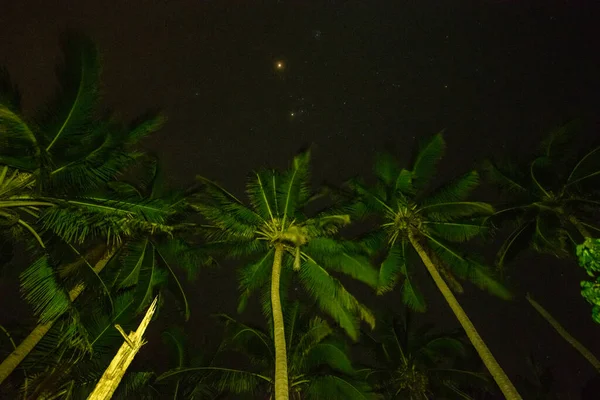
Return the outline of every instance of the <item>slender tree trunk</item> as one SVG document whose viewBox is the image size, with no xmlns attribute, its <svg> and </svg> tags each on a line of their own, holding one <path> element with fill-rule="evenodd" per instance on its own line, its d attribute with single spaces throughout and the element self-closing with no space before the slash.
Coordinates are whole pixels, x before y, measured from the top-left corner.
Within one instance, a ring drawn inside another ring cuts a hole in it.
<svg viewBox="0 0 600 400">
<path fill-rule="evenodd" d="M 271 289 L 271 299 L 273 322 L 273 326 L 275 350 L 275 400 L 289 400 L 288 376 L 287 365 L 286 343 L 284 329 L 284 323 L 280 295 L 280 281 L 283 253 L 283 244 L 275 244 L 275 250 L 272 270 Z"/>
<path fill-rule="evenodd" d="M 13 352 L 6 357 L 0 365 L 0 384 L 14 371 L 52 327 L 56 320 L 37 325 L 31 332 L 19 345 Z M 114 254 L 117 249 L 112 249 L 104 254 L 94 267 L 94 271 L 98 273 L 103 269 Z M 69 293 L 69 297 L 72 302 L 80 295 L 85 288 L 84 283 L 78 283 Z M 98 249 L 96 247 L 92 252 Z M 78 264 L 83 261 L 77 261 Z"/>
<path fill-rule="evenodd" d="M 143 340 L 143 336 L 149 324 L 156 309 L 158 297 L 156 297 L 150 306 L 135 332 L 130 332 L 128 336 L 123 331 L 119 325 L 114 326 L 121 332 L 125 340 L 124 342 L 98 382 L 93 392 L 89 395 L 88 400 L 110 400 L 135 356 L 146 342 Z"/>
<path fill-rule="evenodd" d="M 435 283 L 457 318 L 485 365 L 504 395 L 506 399 L 513 400 L 522 400 L 522 398 L 481 337 L 464 310 L 446 283 L 429 257 L 426 251 L 411 233 L 409 238 L 412 245 L 418 253 Z"/>
<path fill-rule="evenodd" d="M 527 293 L 526 298 L 531 305 L 562 337 L 582 355 L 587 359 L 598 372 L 600 372 L 600 361 L 582 344 L 565 330 L 559 322 L 552 317 L 549 312 L 548 312 Z"/>
</svg>

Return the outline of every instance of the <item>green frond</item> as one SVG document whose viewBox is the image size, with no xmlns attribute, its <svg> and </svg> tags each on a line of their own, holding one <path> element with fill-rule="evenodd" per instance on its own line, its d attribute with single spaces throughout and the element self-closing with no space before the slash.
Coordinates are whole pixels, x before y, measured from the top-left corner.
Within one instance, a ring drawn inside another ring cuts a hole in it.
<svg viewBox="0 0 600 400">
<path fill-rule="evenodd" d="M 274 250 L 270 249 L 265 255 L 256 262 L 244 267 L 239 270 L 239 276 L 238 280 L 240 289 L 242 293 L 239 300 L 238 307 L 238 312 L 242 313 L 245 309 L 248 300 L 251 294 L 270 283 Z"/>
<path fill-rule="evenodd" d="M 221 347 L 225 349 L 233 349 L 245 353 L 256 362 L 257 360 L 270 362 L 274 362 L 273 342 L 271 338 L 260 330 L 240 322 L 225 314 L 219 314 L 215 316 L 225 325 L 225 335 Z"/>
<path fill-rule="evenodd" d="M 70 308 L 71 304 L 67 291 L 61 285 L 57 275 L 52 266 L 48 257 L 44 256 L 34 261 L 20 276 L 20 282 L 21 292 L 24 298 L 33 308 L 33 312 L 38 318 L 40 323 L 46 323 L 54 320 L 66 312 Z"/>
<path fill-rule="evenodd" d="M 372 189 L 355 180 L 348 183 L 351 189 L 355 191 L 358 196 L 358 201 L 353 202 L 351 206 L 352 214 L 355 218 L 360 219 L 368 215 L 377 213 L 382 214 L 389 212 L 394 213 L 394 211 L 388 204 L 387 199 L 380 194 L 379 195 Z"/>
<path fill-rule="evenodd" d="M 303 248 L 303 252 L 320 264 L 331 270 L 343 273 L 372 287 L 375 288 L 378 280 L 377 273 L 367 258 L 359 254 L 355 246 L 349 242 L 342 242 L 333 239 L 321 237 L 310 240 L 308 244 Z"/>
<path fill-rule="evenodd" d="M 508 193 L 526 193 L 528 189 L 521 181 L 523 177 L 517 176 L 519 173 L 513 166 L 509 164 L 503 169 L 488 160 L 486 160 L 483 165 L 483 170 L 487 179 Z"/>
<path fill-rule="evenodd" d="M 162 129 L 167 121 L 167 117 L 163 114 L 159 112 L 152 112 L 141 116 L 121 135 L 124 136 L 124 143 L 129 146 L 137 144 L 149 135 Z"/>
<path fill-rule="evenodd" d="M 432 194 L 422 201 L 422 205 L 428 205 L 442 203 L 465 201 L 472 192 L 479 184 L 479 175 L 476 171 L 472 171 L 436 190 Z"/>
<path fill-rule="evenodd" d="M 395 187 L 398 178 L 402 170 L 392 155 L 388 153 L 383 153 L 376 156 L 374 165 L 373 170 L 374 175 L 384 184 L 388 187 Z"/>
<path fill-rule="evenodd" d="M 309 354 L 312 349 L 332 334 L 333 330 L 326 321 L 318 317 L 313 317 L 308 323 L 308 329 L 298 337 L 290 338 L 290 342 L 288 343 L 290 356 L 289 355 L 290 366 L 293 366 L 300 370 L 304 371 L 310 368 L 305 362 L 305 357 Z"/>
<path fill-rule="evenodd" d="M 326 212 L 322 212 L 304 222 L 303 226 L 306 230 L 309 237 L 330 236 L 338 233 L 341 228 L 350 224 L 350 216 L 347 214 L 336 214 L 334 209 Z"/>
<path fill-rule="evenodd" d="M 462 279 L 468 280 L 480 288 L 486 290 L 490 293 L 498 297 L 508 300 L 512 298 L 510 291 L 504 287 L 501 283 L 496 280 L 489 268 L 473 260 L 468 258 L 456 250 L 453 249 L 441 241 L 430 236 L 428 238 L 428 245 L 445 264 L 451 273 L 455 274 Z"/>
<path fill-rule="evenodd" d="M 147 257 L 151 257 L 153 247 L 150 241 L 146 239 L 142 240 L 132 241 L 126 243 L 123 247 L 121 253 L 120 260 L 122 264 L 122 268 L 120 272 L 120 280 L 118 284 L 119 289 L 132 287 L 137 285 L 144 262 Z"/>
<path fill-rule="evenodd" d="M 279 217 L 279 208 L 277 190 L 280 177 L 276 171 L 272 170 L 258 171 L 250 178 L 246 186 L 246 192 L 253 208 L 261 217 L 263 220 L 268 221 Z"/>
<path fill-rule="evenodd" d="M 37 135 L 23 118 L 5 105 L 0 104 L 0 163 L 16 168 L 32 172 L 37 168 L 40 162 L 42 151 Z"/>
<path fill-rule="evenodd" d="M 546 213 L 537 214 L 533 223 L 534 227 L 531 245 L 538 252 L 551 254 L 557 257 L 566 257 L 569 255 L 569 251 L 567 247 L 567 234 L 562 225 L 558 216 Z"/>
<path fill-rule="evenodd" d="M 64 64 L 58 69 L 58 77 L 62 91 L 52 100 L 42 116 L 37 118 L 37 122 L 46 138 L 46 151 L 51 151 L 54 146 L 62 147 L 82 136 L 99 102 L 99 83 L 101 71 L 98 50 L 92 41 L 88 38 L 73 32 L 67 32 L 62 39 L 62 45 L 64 56 Z"/>
<path fill-rule="evenodd" d="M 452 242 L 465 242 L 477 236 L 483 235 L 489 233 L 489 227 L 484 225 L 481 220 L 477 219 L 472 220 L 458 221 L 450 222 L 452 221 L 424 221 L 424 224 L 429 233 L 433 235 Z"/>
<path fill-rule="evenodd" d="M 353 340 L 357 340 L 358 336 L 358 320 L 366 321 L 373 328 L 375 324 L 375 319 L 371 312 L 364 306 L 357 301 L 341 284 L 338 280 L 334 278 L 324 269 L 319 265 L 309 260 L 304 263 L 299 274 L 298 274 L 305 289 L 310 296 L 315 299 L 320 308 L 327 314 L 331 316 L 346 332 Z"/>
<path fill-rule="evenodd" d="M 123 378 L 122 382 L 119 385 L 113 396 L 114 400 L 125 400 L 134 398 L 141 400 L 152 399 L 156 398 L 156 389 L 150 387 L 156 376 L 153 372 L 134 371 L 136 372 L 127 372 Z"/>
<path fill-rule="evenodd" d="M 277 185 L 277 202 L 279 206 L 280 217 L 284 226 L 287 219 L 294 219 L 296 215 L 306 203 L 310 197 L 310 151 L 306 151 L 294 157 L 291 167 L 282 173 L 281 178 L 281 184 Z"/>
<path fill-rule="evenodd" d="M 591 178 L 600 176 L 600 168 L 580 169 L 588 160 L 594 161 L 599 157 L 595 156 L 600 150 L 600 145 L 599 147 L 594 148 L 584 155 L 577 163 L 571 171 L 567 179 L 565 187 L 578 183 L 582 181 Z"/>
<path fill-rule="evenodd" d="M 421 189 L 426 185 L 430 183 L 430 179 L 434 176 L 436 170 L 437 164 L 443 156 L 446 146 L 441 132 L 433 137 L 423 145 L 419 151 L 413 166 L 412 171 L 414 179 L 414 185 Z"/>
<path fill-rule="evenodd" d="M 426 302 L 424 296 L 417 287 L 415 282 L 413 282 L 413 277 L 408 269 L 408 265 L 404 263 L 403 268 L 403 273 L 404 279 L 401 288 L 401 295 L 402 301 L 409 309 L 420 312 L 425 312 L 427 308 Z"/>
<path fill-rule="evenodd" d="M 0 104 L 6 107 L 15 113 L 19 113 L 21 110 L 21 97 L 17 85 L 13 83 L 10 77 L 8 70 L 4 67 L 0 67 Z"/>
<path fill-rule="evenodd" d="M 388 292 L 394 289 L 399 279 L 406 262 L 405 251 L 406 253 L 406 243 L 403 241 L 392 246 L 387 252 L 386 258 L 380 264 L 377 288 L 377 294 L 380 295 Z"/>
<path fill-rule="evenodd" d="M 440 357 L 459 358 L 465 358 L 467 355 L 467 351 L 463 342 L 454 337 L 442 335 L 438 335 L 438 336 L 429 339 L 419 350 L 420 355 L 424 356 L 434 364 L 437 363 Z"/>
<path fill-rule="evenodd" d="M 230 231 L 236 235 L 250 238 L 255 236 L 255 232 L 258 226 L 262 225 L 264 221 L 260 216 L 248 208 L 230 193 L 217 184 L 202 177 L 198 176 L 197 178 L 203 186 L 201 192 L 191 197 L 190 204 L 196 211 L 198 211 L 216 227 L 220 229 L 225 233 Z"/>
<path fill-rule="evenodd" d="M 171 266 L 171 262 L 176 263 L 179 261 L 175 258 L 171 259 L 168 257 L 169 241 L 167 241 L 165 245 L 161 245 L 155 246 L 156 255 L 159 260 L 161 260 L 161 264 L 165 267 L 169 277 L 168 281 L 175 290 L 174 291 L 183 305 L 184 315 L 185 321 L 188 321 L 191 314 L 188 299 L 182 284 L 176 274 L 173 267 Z M 188 274 L 190 274 L 189 269 L 190 266 L 184 266 L 188 268 Z M 196 266 L 191 266 L 191 268 L 196 269 Z M 163 252 L 162 250 L 168 250 Z"/>
<path fill-rule="evenodd" d="M 367 384 L 361 381 L 332 375 L 324 375 L 314 379 L 310 384 L 306 393 L 307 399 L 312 400 L 320 399 L 343 400 L 369 400 L 382 399 L 379 395 L 375 394 Z"/>
<path fill-rule="evenodd" d="M 506 262 L 514 258 L 519 252 L 528 247 L 532 239 L 532 237 L 534 226 L 531 221 L 525 221 L 522 223 L 518 224 L 516 228 L 512 231 L 502 244 L 496 256 L 496 264 L 498 268 L 503 269 Z"/>
<path fill-rule="evenodd" d="M 312 346 L 304 358 L 305 368 L 310 369 L 316 368 L 325 365 L 334 370 L 351 376 L 357 374 L 347 353 L 347 351 L 333 341 L 319 343 Z"/>
</svg>

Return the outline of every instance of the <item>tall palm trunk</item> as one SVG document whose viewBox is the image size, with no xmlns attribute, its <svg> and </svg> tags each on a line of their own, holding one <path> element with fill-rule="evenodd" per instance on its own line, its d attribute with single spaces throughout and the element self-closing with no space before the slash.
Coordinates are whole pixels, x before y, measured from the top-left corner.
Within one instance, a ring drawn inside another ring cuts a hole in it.
<svg viewBox="0 0 600 400">
<path fill-rule="evenodd" d="M 409 238 L 410 242 L 418 253 L 439 290 L 442 294 L 457 318 L 485 365 L 504 395 L 506 399 L 513 400 L 522 400 L 522 398 L 481 337 L 465 312 L 431 260 L 429 256 L 425 250 L 414 236 L 410 233 Z"/>
<path fill-rule="evenodd" d="M 271 299 L 273 323 L 273 330 L 275 349 L 275 400 L 289 400 L 288 377 L 287 364 L 286 343 L 284 329 L 284 323 L 280 295 L 280 281 L 283 253 L 283 244 L 276 244 L 275 248 L 271 282 Z"/>
<path fill-rule="evenodd" d="M 14 371 L 52 327 L 56 320 L 45 323 L 38 324 L 24 340 L 19 345 L 13 352 L 6 357 L 0 365 L 0 384 Z M 105 252 L 101 259 L 94 265 L 94 270 L 97 274 L 105 267 L 116 251 L 116 248 Z M 80 283 L 70 290 L 69 295 L 71 303 L 82 293 L 85 288 L 84 283 Z M 96 251 L 100 248 L 104 250 L 104 246 L 93 249 L 92 253 Z M 83 262 L 79 260 L 77 263 Z"/>
<path fill-rule="evenodd" d="M 564 339 L 587 359 L 598 372 L 600 372 L 600 361 L 582 344 L 565 330 L 560 323 L 553 318 L 548 312 L 527 293 L 526 298 L 528 301 L 534 308 Z"/>
</svg>

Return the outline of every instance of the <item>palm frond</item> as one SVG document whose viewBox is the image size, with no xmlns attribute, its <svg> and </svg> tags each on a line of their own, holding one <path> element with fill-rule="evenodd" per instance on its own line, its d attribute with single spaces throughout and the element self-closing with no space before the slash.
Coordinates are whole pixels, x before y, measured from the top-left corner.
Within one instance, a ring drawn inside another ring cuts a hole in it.
<svg viewBox="0 0 600 400">
<path fill-rule="evenodd" d="M 492 215 L 494 211 L 493 207 L 488 203 L 478 202 L 460 201 L 462 202 L 450 202 L 425 205 L 419 208 L 419 212 L 423 213 L 429 218 L 436 221 L 452 221 L 458 218 L 469 218 Z"/>
<path fill-rule="evenodd" d="M 263 257 L 256 262 L 249 265 L 241 269 L 239 273 L 239 287 L 242 292 L 238 305 L 238 312 L 241 313 L 245 310 L 248 300 L 252 293 L 264 286 L 270 281 L 273 259 L 274 250 L 270 249 Z"/>
<path fill-rule="evenodd" d="M 435 173 L 437 165 L 442 157 L 446 146 L 441 132 L 433 137 L 423 145 L 419 151 L 413 166 L 412 171 L 414 178 L 414 186 L 421 189 L 427 184 L 428 184 Z"/>
<path fill-rule="evenodd" d="M 434 204 L 465 201 L 472 192 L 479 184 L 479 174 L 475 171 L 471 171 L 452 182 L 438 189 L 421 202 L 424 205 L 430 205 Z"/>
<path fill-rule="evenodd" d="M 466 257 L 439 240 L 429 236 L 428 239 L 428 244 L 435 252 L 440 259 L 444 262 L 451 272 L 463 279 L 468 280 L 480 288 L 485 290 L 494 295 L 507 300 L 512 298 L 511 293 L 500 283 L 494 278 L 489 268 L 473 260 Z"/>
<path fill-rule="evenodd" d="M 284 226 L 287 219 L 294 219 L 295 215 L 305 205 L 311 194 L 309 186 L 310 182 L 310 151 L 306 151 L 293 158 L 292 166 L 281 175 L 281 184 L 277 186 L 277 202 L 279 206 L 280 217 Z"/>
<path fill-rule="evenodd" d="M 510 164 L 507 165 L 504 170 L 495 164 L 488 160 L 484 162 L 483 169 L 487 179 L 499 186 L 508 193 L 527 193 L 527 188 L 525 184 L 521 183 L 522 177 L 513 176 L 520 173 Z"/>
<path fill-rule="evenodd" d="M 375 324 L 375 319 L 371 312 L 364 306 L 357 301 L 341 284 L 338 280 L 334 278 L 324 269 L 319 265 L 308 259 L 303 265 L 300 271 L 299 276 L 305 289 L 311 297 L 315 299 L 320 308 L 334 319 L 348 334 L 355 341 L 358 337 L 358 322 L 355 316 L 366 322 L 373 328 Z"/>
<path fill-rule="evenodd" d="M 445 240 L 453 242 L 465 242 L 477 236 L 483 235 L 489 233 L 489 227 L 484 225 L 480 219 L 471 219 L 473 220 L 449 221 L 424 221 L 424 225 L 431 234 L 438 236 Z"/>
<path fill-rule="evenodd" d="M 70 307 L 71 301 L 67 292 L 62 286 L 54 269 L 48 257 L 44 256 L 39 258 L 35 261 L 21 274 L 20 279 L 21 292 L 24 298 L 33 308 L 33 312 L 39 319 L 39 323 L 47 323 L 55 319 L 66 312 Z"/>
<path fill-rule="evenodd" d="M 253 208 L 264 220 L 272 220 L 279 217 L 279 208 L 277 190 L 280 177 L 276 171 L 272 170 L 258 171 L 252 176 L 246 186 L 246 192 Z"/>
<path fill-rule="evenodd" d="M 304 252 L 312 258 L 319 264 L 325 266 L 329 269 L 343 273 L 374 288 L 377 286 L 378 277 L 377 272 L 372 266 L 367 258 L 357 252 L 356 246 L 349 242 L 342 242 L 333 239 L 321 237 L 313 239 L 304 247 Z"/>
</svg>

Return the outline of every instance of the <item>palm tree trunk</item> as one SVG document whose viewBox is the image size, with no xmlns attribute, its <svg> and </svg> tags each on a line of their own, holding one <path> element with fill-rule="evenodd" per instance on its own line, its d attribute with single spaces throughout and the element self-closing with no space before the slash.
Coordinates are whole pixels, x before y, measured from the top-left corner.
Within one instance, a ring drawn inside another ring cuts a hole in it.
<svg viewBox="0 0 600 400">
<path fill-rule="evenodd" d="M 284 323 L 280 295 L 280 281 L 283 253 L 283 244 L 275 244 L 275 250 L 272 270 L 271 289 L 271 298 L 275 352 L 275 400 L 289 400 L 288 377 L 287 364 L 286 343 L 284 329 Z"/>
<path fill-rule="evenodd" d="M 558 321 L 553 318 L 548 312 L 527 293 L 526 298 L 533 307 L 564 339 L 587 359 L 598 372 L 600 372 L 600 361 L 582 344 L 567 332 Z"/>
<path fill-rule="evenodd" d="M 131 332 L 127 336 L 119 325 L 114 326 L 121 332 L 125 340 L 124 342 L 98 382 L 93 392 L 89 395 L 88 400 L 110 400 L 135 356 L 146 342 L 143 340 L 143 336 L 149 324 L 156 309 L 158 297 L 156 297 L 150 306 L 135 332 Z"/>
<path fill-rule="evenodd" d="M 466 313 L 446 283 L 443 279 L 427 253 L 416 238 L 410 233 L 409 238 L 410 242 L 418 253 L 439 290 L 451 308 L 485 365 L 504 395 L 506 399 L 513 400 L 522 400 L 522 398 L 479 334 Z"/>
<path fill-rule="evenodd" d="M 51 328 L 56 320 L 37 325 L 31 332 L 19 345 L 13 352 L 6 357 L 0 365 L 0 384 L 12 373 L 35 347 Z M 99 273 L 105 267 L 116 251 L 116 248 L 106 252 L 94 267 L 94 272 Z M 69 293 L 69 297 L 72 303 L 85 289 L 84 283 L 78 283 Z M 100 248 L 104 250 L 105 246 L 99 246 L 91 251 L 92 254 Z M 83 260 L 75 262 L 80 264 Z"/>
</svg>

